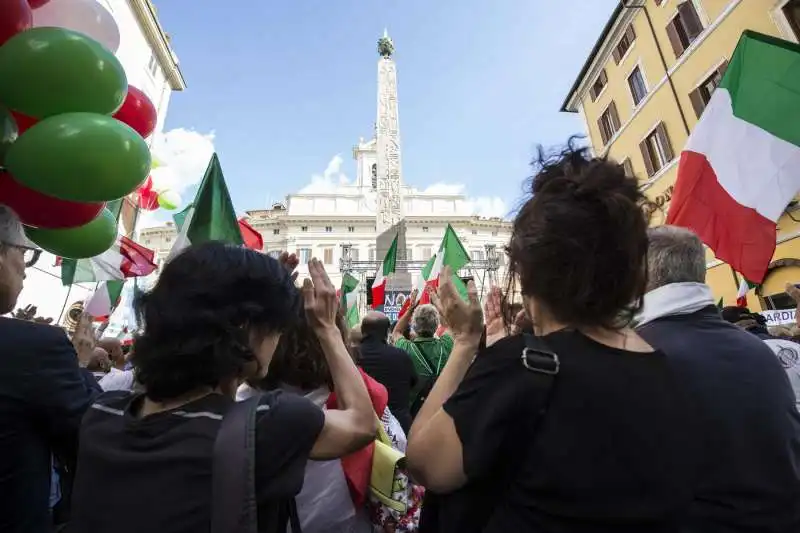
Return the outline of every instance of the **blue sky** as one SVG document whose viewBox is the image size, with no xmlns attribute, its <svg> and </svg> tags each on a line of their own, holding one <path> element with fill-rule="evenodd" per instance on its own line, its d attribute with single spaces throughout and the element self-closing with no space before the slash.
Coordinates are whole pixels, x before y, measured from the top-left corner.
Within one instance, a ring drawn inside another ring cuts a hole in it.
<svg viewBox="0 0 800 533">
<path fill-rule="evenodd" d="M 617 0 L 335 0 L 255 0 L 190 2 L 155 0 L 163 27 L 170 35 L 189 88 L 172 96 L 166 128 L 212 133 L 237 210 L 264 208 L 269 199 L 279 199 L 308 185 L 314 175 L 321 175 L 337 153 L 343 158 L 342 173 L 355 178 L 351 149 L 360 136 L 370 137 L 376 113 L 376 42 L 386 26 L 396 45 L 404 182 L 421 189 L 440 183 L 464 185 L 470 197 L 500 197 L 507 212 L 521 195 L 521 183 L 529 174 L 528 164 L 535 144 L 562 144 L 570 134 L 584 131 L 579 116 L 559 113 L 560 105 Z"/>
</svg>

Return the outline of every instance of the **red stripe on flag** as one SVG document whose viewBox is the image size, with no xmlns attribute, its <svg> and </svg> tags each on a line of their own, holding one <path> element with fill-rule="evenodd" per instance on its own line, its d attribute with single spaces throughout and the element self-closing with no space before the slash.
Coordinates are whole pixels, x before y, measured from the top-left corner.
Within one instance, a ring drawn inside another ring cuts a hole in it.
<svg viewBox="0 0 800 533">
<path fill-rule="evenodd" d="M 696 152 L 684 151 L 681 156 L 678 175 L 666 223 L 691 229 L 713 250 L 717 258 L 728 263 L 748 280 L 762 282 L 776 247 L 776 224 L 753 209 L 739 204 L 721 185 L 714 170 L 706 157 Z"/>
<path fill-rule="evenodd" d="M 247 222 L 245 218 L 241 218 L 238 222 L 243 241 L 246 247 L 255 250 L 260 251 L 264 248 L 263 238 L 261 234 Z"/>
<path fill-rule="evenodd" d="M 385 278 L 382 284 L 372 287 L 372 308 L 375 309 L 385 304 L 385 294 L 386 280 Z"/>
<path fill-rule="evenodd" d="M 400 310 L 398 315 L 398 319 L 401 318 L 407 313 L 410 308 L 412 302 L 410 296 L 406 298 Z"/>
<path fill-rule="evenodd" d="M 147 276 L 156 270 L 157 266 L 154 261 L 155 259 L 155 252 L 122 235 L 119 240 L 120 250 L 123 259 L 120 266 L 120 270 L 126 278 L 130 277 Z"/>
</svg>

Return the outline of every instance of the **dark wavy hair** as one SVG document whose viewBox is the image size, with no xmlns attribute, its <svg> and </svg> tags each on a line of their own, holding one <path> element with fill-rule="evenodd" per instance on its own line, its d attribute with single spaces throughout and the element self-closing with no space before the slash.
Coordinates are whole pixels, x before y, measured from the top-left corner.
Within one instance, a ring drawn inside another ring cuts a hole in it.
<svg viewBox="0 0 800 533">
<path fill-rule="evenodd" d="M 283 383 L 300 389 L 304 391 L 311 391 L 326 385 L 333 390 L 333 384 L 329 368 L 318 337 L 308 322 L 302 308 L 293 327 L 283 334 L 276 348 L 266 377 L 252 385 L 263 390 L 271 390 L 277 388 Z M 353 357 L 353 352 L 350 346 L 349 337 L 349 331 L 342 310 L 338 310 L 336 318 L 336 323 L 348 353 Z"/>
<path fill-rule="evenodd" d="M 533 297 L 544 304 L 555 320 L 573 327 L 598 326 L 618 329 L 629 324 L 634 315 L 641 307 L 647 281 L 647 222 L 643 207 L 646 201 L 635 178 L 626 176 L 623 167 L 604 158 L 591 158 L 587 148 L 577 147 L 577 138 L 571 138 L 564 150 L 548 154 L 541 146 L 533 164 L 535 172 L 531 185 L 531 196 L 521 207 L 514 221 L 511 239 L 507 251 L 510 259 L 509 286 L 508 294 L 514 294 L 514 283 L 519 280 L 522 294 Z"/>
<path fill-rule="evenodd" d="M 210 242 L 190 247 L 166 264 L 154 288 L 137 299 L 135 307 L 144 331 L 136 338 L 131 360 L 136 370 L 137 379 L 144 387 L 149 398 L 157 402 L 175 398 L 201 387 L 216 387 L 224 380 L 241 376 L 247 363 L 257 362 L 249 344 L 251 334 L 264 335 L 287 330 L 293 325 L 300 309 L 299 293 L 286 269 L 275 259 L 255 251 L 218 242 Z"/>
</svg>

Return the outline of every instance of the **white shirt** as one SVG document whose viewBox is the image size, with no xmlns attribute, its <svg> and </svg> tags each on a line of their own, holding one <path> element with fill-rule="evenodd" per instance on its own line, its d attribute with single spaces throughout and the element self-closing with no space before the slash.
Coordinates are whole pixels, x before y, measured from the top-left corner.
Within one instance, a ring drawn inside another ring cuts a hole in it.
<svg viewBox="0 0 800 533">
<path fill-rule="evenodd" d="M 98 382 L 103 391 L 132 390 L 134 385 L 134 375 L 133 370 L 119 370 L 112 367 L 109 373 L 107 374 Z"/>
</svg>

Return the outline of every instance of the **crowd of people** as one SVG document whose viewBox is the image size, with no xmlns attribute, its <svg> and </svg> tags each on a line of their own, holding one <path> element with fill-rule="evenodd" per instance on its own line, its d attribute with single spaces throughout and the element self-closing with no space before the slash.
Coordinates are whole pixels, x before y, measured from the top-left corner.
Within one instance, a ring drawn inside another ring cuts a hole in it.
<svg viewBox="0 0 800 533">
<path fill-rule="evenodd" d="M 98 334 L 89 317 L 82 317 L 73 335 L 27 314 L 0 318 L 0 532 L 162 533 L 371 533 L 508 533 L 663 533 L 800 533 L 800 346 L 787 335 L 770 335 L 757 314 L 744 309 L 719 309 L 705 280 L 705 250 L 698 237 L 686 229 L 664 226 L 648 229 L 642 192 L 621 166 L 569 145 L 561 154 L 540 154 L 528 197 L 516 215 L 507 249 L 510 268 L 507 286 L 492 288 L 481 305 L 474 283 L 463 300 L 445 268 L 426 305 L 415 305 L 394 324 L 378 311 L 369 312 L 358 327 L 348 330 L 336 292 L 319 260 L 310 260 L 308 279 L 296 280 L 297 257 L 285 253 L 278 259 L 241 247 L 213 242 L 191 246 L 165 265 L 154 288 L 135 302 L 140 328 L 131 347 Z M 13 312 L 26 272 L 40 254 L 10 209 L 0 206 L 0 314 Z"/>
</svg>

